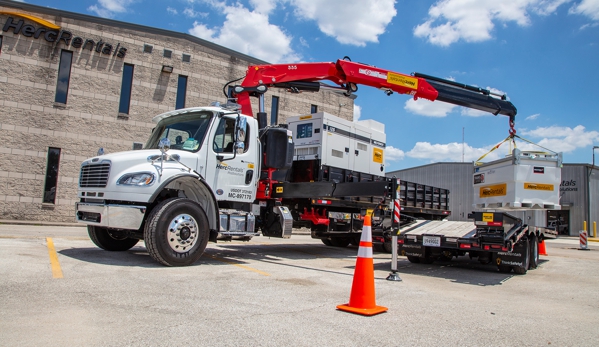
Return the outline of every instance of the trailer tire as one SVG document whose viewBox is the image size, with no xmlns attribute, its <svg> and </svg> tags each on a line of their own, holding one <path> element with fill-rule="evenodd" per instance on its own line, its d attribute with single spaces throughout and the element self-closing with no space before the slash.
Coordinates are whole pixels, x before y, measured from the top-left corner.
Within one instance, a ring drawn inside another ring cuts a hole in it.
<svg viewBox="0 0 599 347">
<path fill-rule="evenodd" d="M 407 256 L 408 261 L 411 263 L 420 263 L 420 258 L 416 256 Z"/>
<path fill-rule="evenodd" d="M 162 202 L 153 209 L 148 218 L 144 232 L 144 239 L 150 256 L 161 264 L 169 266 L 184 266 L 191 265 L 199 259 L 205 250 L 210 234 L 208 219 L 204 210 L 199 204 L 192 200 L 184 198 L 172 198 Z"/>
<path fill-rule="evenodd" d="M 525 243 L 523 248 L 525 253 L 526 254 L 522 257 L 523 261 L 523 265 L 521 266 L 513 266 L 514 273 L 521 275 L 522 275 L 526 274 L 530 264 L 530 249 L 529 242 L 528 238 L 523 242 Z"/>
<path fill-rule="evenodd" d="M 539 259 L 539 248 L 538 239 L 536 235 L 535 234 L 531 234 L 529 241 L 530 251 L 530 262 L 529 269 L 535 269 L 538 267 Z"/>
<path fill-rule="evenodd" d="M 140 241 L 138 239 L 130 238 L 124 235 L 119 235 L 119 230 L 110 230 L 110 229 L 97 226 L 88 225 L 87 228 L 89 236 L 91 240 L 95 245 L 104 250 L 111 251 L 126 251 L 130 249 Z"/>
</svg>

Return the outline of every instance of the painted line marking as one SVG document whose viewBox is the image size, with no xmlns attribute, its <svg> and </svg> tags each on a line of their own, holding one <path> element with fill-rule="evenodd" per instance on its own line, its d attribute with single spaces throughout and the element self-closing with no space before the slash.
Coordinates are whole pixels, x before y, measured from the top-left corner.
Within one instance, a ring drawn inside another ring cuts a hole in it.
<svg viewBox="0 0 599 347">
<path fill-rule="evenodd" d="M 52 270 L 53 278 L 63 278 L 63 274 L 59 263 L 57 254 L 54 245 L 52 238 L 47 237 L 46 239 L 50 261 L 51 266 Z"/>
<path fill-rule="evenodd" d="M 249 271 L 255 272 L 262 275 L 266 276 L 270 276 L 271 275 L 267 273 L 250 267 L 235 263 L 235 262 L 209 254 L 205 254 L 207 255 L 213 259 L 227 264 L 236 266 Z"/>
</svg>

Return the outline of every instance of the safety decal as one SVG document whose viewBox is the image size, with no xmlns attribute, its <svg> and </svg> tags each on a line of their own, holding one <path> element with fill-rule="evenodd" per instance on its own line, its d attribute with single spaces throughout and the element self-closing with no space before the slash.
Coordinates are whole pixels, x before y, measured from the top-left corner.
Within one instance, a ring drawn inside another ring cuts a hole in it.
<svg viewBox="0 0 599 347">
<path fill-rule="evenodd" d="M 381 164 L 383 163 L 383 150 L 379 148 L 373 148 L 373 162 L 375 162 Z"/>
</svg>

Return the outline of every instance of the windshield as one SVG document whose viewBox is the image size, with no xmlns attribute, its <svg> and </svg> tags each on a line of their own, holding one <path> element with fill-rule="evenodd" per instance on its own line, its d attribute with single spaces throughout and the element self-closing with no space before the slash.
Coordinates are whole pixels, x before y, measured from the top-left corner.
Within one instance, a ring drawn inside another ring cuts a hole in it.
<svg viewBox="0 0 599 347">
<path fill-rule="evenodd" d="M 199 150 L 210 124 L 213 114 L 212 112 L 204 111 L 188 113 L 166 119 L 160 122 L 153 132 L 150 138 L 146 144 L 145 149 L 158 149 L 158 144 L 161 139 L 168 138 L 171 142 L 171 148 L 194 152 Z"/>
</svg>

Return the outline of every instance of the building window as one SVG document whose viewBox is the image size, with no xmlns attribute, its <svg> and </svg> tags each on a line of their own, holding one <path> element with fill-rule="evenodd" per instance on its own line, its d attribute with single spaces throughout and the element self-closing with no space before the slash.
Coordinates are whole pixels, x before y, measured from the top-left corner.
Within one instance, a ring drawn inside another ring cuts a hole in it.
<svg viewBox="0 0 599 347">
<path fill-rule="evenodd" d="M 153 46 L 145 44 L 144 45 L 143 52 L 146 53 L 152 53 L 153 49 Z"/>
<path fill-rule="evenodd" d="M 178 109 L 185 108 L 186 95 L 187 85 L 187 81 L 188 77 L 187 76 L 179 75 L 178 80 L 178 84 L 176 100 L 176 104 L 175 108 Z"/>
<path fill-rule="evenodd" d="M 170 50 L 164 49 L 163 56 L 163 57 L 167 58 L 171 58 L 172 56 L 172 51 Z"/>
<path fill-rule="evenodd" d="M 47 161 L 46 173 L 44 190 L 43 203 L 55 204 L 56 198 L 56 193 L 57 187 L 59 166 L 61 149 L 57 148 L 50 147 L 48 150 Z"/>
<path fill-rule="evenodd" d="M 318 112 L 318 106 L 313 104 L 311 106 L 311 113 L 313 114 Z"/>
<path fill-rule="evenodd" d="M 132 90 L 133 75 L 134 65 L 128 64 L 124 64 L 121 91 L 119 107 L 119 113 L 129 114 L 131 94 Z"/>
<path fill-rule="evenodd" d="M 279 104 L 279 97 L 277 96 L 272 96 L 271 115 L 271 125 L 273 125 L 277 124 L 278 120 Z"/>
<path fill-rule="evenodd" d="M 60 58 L 56 91 L 55 102 L 60 103 L 67 104 L 67 97 L 70 79 L 72 59 L 72 52 L 64 50 L 62 50 Z"/>
<path fill-rule="evenodd" d="M 188 54 L 183 54 L 182 57 L 182 61 L 185 62 L 190 62 L 191 56 Z"/>
</svg>

